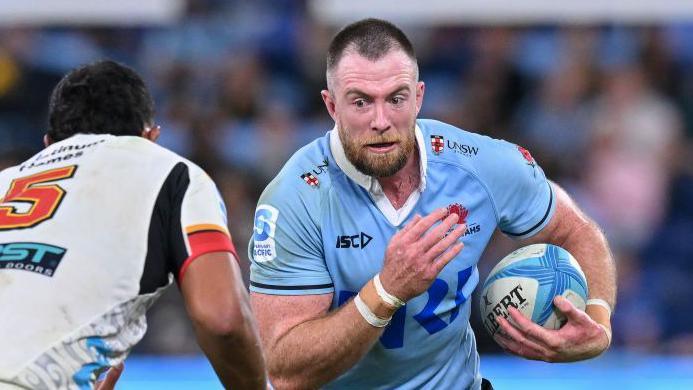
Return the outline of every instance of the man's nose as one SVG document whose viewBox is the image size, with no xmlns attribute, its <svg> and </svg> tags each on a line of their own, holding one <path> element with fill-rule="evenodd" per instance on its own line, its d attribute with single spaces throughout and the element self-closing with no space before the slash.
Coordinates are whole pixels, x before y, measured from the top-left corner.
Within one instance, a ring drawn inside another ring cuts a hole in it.
<svg viewBox="0 0 693 390">
<path fill-rule="evenodd" d="M 383 104 L 379 102 L 375 104 L 374 116 L 371 122 L 371 130 L 378 131 L 382 132 L 388 130 L 390 127 L 390 122 L 384 102 Z"/>
</svg>

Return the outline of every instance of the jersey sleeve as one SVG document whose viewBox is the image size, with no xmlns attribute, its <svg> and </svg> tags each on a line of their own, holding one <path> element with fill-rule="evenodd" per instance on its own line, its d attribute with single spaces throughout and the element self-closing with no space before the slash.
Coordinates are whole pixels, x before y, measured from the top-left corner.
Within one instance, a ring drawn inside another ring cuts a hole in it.
<svg viewBox="0 0 693 390">
<path fill-rule="evenodd" d="M 275 295 L 302 295 L 330 293 L 334 291 L 334 285 L 325 263 L 319 224 L 320 207 L 317 190 L 304 185 L 305 189 L 291 183 L 290 177 L 279 177 L 268 186 L 261 197 L 256 208 L 252 237 L 249 244 L 250 274 L 250 291 Z"/>
<path fill-rule="evenodd" d="M 550 184 L 543 171 L 528 151 L 522 147 L 505 141 L 497 140 L 491 140 L 479 168 L 481 177 L 488 189 L 496 210 L 498 226 L 503 233 L 515 239 L 523 239 L 528 238 L 539 232 L 550 220 L 555 209 L 554 195 Z"/>
<path fill-rule="evenodd" d="M 227 229 L 225 206 L 213 182 L 205 172 L 193 164 L 180 161 L 170 171 L 160 189 L 155 202 L 149 226 L 146 257 L 140 283 L 140 294 L 149 293 L 170 283 L 170 276 L 172 273 L 180 284 L 188 266 L 203 254 L 220 251 L 232 253 L 237 258 L 236 252 Z"/>
<path fill-rule="evenodd" d="M 171 223 L 171 234 L 174 238 L 171 243 L 171 271 L 176 275 L 179 282 L 183 279 L 187 267 L 201 255 L 213 252 L 229 252 L 237 259 L 238 257 L 227 228 L 226 208 L 217 188 L 211 178 L 201 169 L 193 164 L 182 164 L 188 171 L 187 185 L 178 185 L 179 189 L 185 188 L 176 195 L 176 201 L 173 206 L 175 211 Z M 187 178 L 183 177 L 179 180 L 185 182 Z"/>
</svg>

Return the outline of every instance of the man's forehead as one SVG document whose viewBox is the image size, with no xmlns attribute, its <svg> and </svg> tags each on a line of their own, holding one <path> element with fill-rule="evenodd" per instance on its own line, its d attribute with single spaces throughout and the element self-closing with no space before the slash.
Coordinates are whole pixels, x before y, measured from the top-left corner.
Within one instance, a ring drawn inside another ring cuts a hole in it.
<svg viewBox="0 0 693 390">
<path fill-rule="evenodd" d="M 339 84 L 343 85 L 361 81 L 362 82 L 393 82 L 398 83 L 409 81 L 416 81 L 416 66 L 413 60 L 401 50 L 393 50 L 376 60 L 371 60 L 361 55 L 355 51 L 350 50 L 345 52 L 335 68 L 333 76 Z"/>
</svg>

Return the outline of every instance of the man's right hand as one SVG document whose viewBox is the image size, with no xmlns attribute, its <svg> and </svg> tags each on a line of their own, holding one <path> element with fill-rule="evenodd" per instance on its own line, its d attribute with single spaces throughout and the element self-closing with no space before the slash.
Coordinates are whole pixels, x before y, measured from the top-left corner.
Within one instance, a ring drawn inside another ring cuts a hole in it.
<svg viewBox="0 0 693 390">
<path fill-rule="evenodd" d="M 386 291 L 405 302 L 421 294 L 427 290 L 444 267 L 459 254 L 465 244 L 457 241 L 466 231 L 466 224 L 456 225 L 459 218 L 457 214 L 448 212 L 446 208 L 441 208 L 422 218 L 417 215 L 401 230 L 392 237 L 386 250 L 384 264 L 380 274 L 381 283 Z M 433 227 L 437 221 L 441 221 L 437 226 Z"/>
</svg>

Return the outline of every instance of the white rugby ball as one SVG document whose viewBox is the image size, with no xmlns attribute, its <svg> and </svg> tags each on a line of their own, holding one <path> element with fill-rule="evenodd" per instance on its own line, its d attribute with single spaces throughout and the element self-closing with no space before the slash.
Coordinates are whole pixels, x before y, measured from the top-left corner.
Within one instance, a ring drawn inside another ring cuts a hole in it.
<svg viewBox="0 0 693 390">
<path fill-rule="evenodd" d="M 501 260 L 491 271 L 483 285 L 480 300 L 480 308 L 483 324 L 492 337 L 500 328 L 496 318 L 500 316 L 510 318 L 507 309 L 511 306 L 518 308 L 526 317 L 548 329 L 559 329 L 565 322 L 565 317 L 553 306 L 553 298 L 561 294 L 579 309 L 584 311 L 588 293 L 587 281 L 583 272 L 574 257 L 563 248 L 549 244 L 534 244 L 517 249 Z"/>
</svg>

